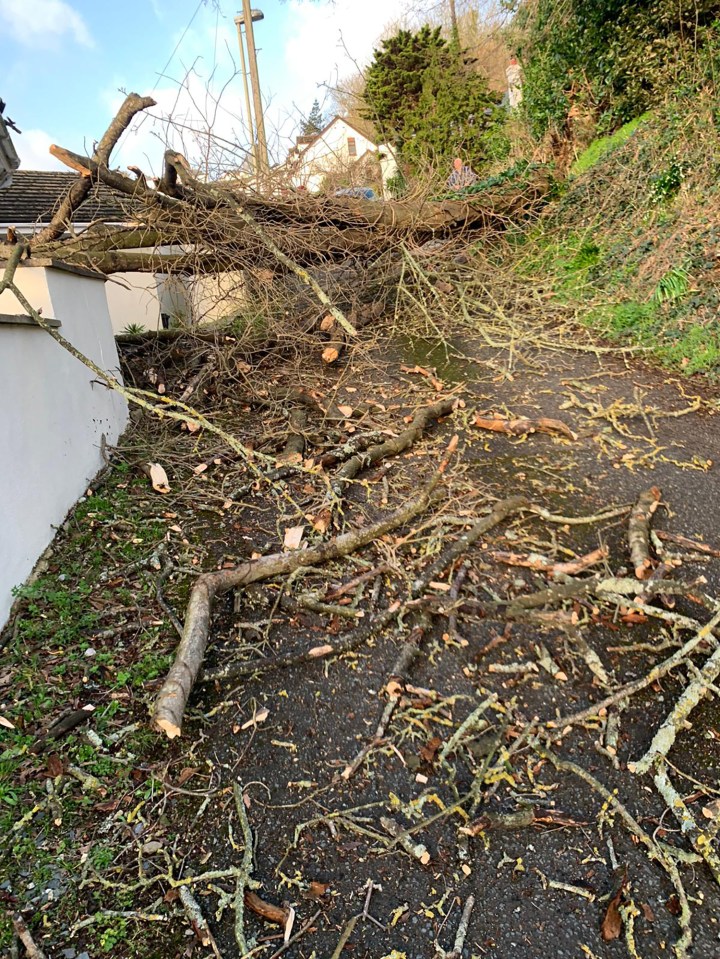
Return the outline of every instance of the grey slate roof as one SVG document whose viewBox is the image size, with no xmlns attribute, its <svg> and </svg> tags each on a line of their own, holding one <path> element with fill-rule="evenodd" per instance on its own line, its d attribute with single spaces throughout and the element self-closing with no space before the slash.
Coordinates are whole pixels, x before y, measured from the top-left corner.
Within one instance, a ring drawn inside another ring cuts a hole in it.
<svg viewBox="0 0 720 959">
<path fill-rule="evenodd" d="M 15 226 L 22 224 L 35 224 L 39 226 L 47 224 L 76 177 L 77 173 L 58 171 L 33 171 L 20 169 L 13 172 L 11 185 L 0 191 L 0 227 Z M 133 202 L 131 198 L 117 194 L 102 184 L 94 184 L 86 201 L 75 212 L 74 221 L 75 225 L 86 224 L 99 218 L 114 222 L 124 222 L 131 218 L 129 212 Z"/>
</svg>

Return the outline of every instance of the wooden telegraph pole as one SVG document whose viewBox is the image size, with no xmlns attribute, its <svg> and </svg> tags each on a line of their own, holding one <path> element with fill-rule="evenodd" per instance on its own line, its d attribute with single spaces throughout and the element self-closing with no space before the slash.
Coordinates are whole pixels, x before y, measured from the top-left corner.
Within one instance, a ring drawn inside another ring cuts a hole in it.
<svg viewBox="0 0 720 959">
<path fill-rule="evenodd" d="M 243 18 L 248 49 L 248 56 L 255 117 L 255 125 L 257 136 L 257 150 L 256 154 L 258 180 L 261 184 L 266 178 L 269 169 L 269 165 L 263 106 L 262 102 L 255 44 L 254 39 L 253 16 L 250 0 L 243 0 Z"/>
</svg>

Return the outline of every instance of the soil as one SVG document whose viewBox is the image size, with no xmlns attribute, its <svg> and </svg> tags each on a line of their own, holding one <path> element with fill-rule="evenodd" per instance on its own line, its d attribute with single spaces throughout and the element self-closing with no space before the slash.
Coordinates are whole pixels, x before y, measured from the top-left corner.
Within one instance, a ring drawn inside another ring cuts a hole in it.
<svg viewBox="0 0 720 959">
<path fill-rule="evenodd" d="M 169 744 L 156 739 L 145 762 L 168 787 L 147 799 L 108 888 L 91 885 L 77 900 L 88 911 L 116 908 L 113 889 L 138 878 L 138 842 L 158 841 L 185 877 L 241 863 L 242 843 L 231 786 L 240 782 L 254 839 L 254 878 L 263 899 L 295 908 L 294 933 L 305 930 L 283 953 L 288 957 L 430 959 L 452 952 L 462 908 L 474 896 L 463 956 L 496 958 L 670 956 L 679 934 L 677 898 L 665 872 L 599 794 L 567 770 L 558 770 L 521 735 L 536 716 L 544 722 L 582 709 L 608 694 L 584 649 L 562 625 L 508 622 L 490 601 L 546 588 L 548 579 L 537 571 L 501 563 L 495 552 L 536 553 L 562 560 L 607 546 L 606 573 L 630 576 L 626 516 L 586 525 L 564 525 L 526 513 L 497 526 L 469 551 L 461 596 L 473 602 L 458 613 L 455 631 L 443 613 L 459 562 L 430 587 L 433 614 L 387 731 L 348 780 L 340 773 L 372 738 L 385 708 L 393 665 L 419 613 L 409 610 L 403 628 L 386 630 L 354 653 L 229 682 L 197 685 L 181 738 Z M 497 500 L 520 492 L 555 514 L 580 517 L 632 502 L 652 484 L 663 492 L 653 527 L 720 546 L 719 402 L 707 384 L 672 379 L 632 358 L 586 352 L 502 353 L 465 341 L 437 344 L 406 339 L 375 348 L 337 370 L 312 373 L 318 392 L 355 411 L 341 428 L 401 430 L 405 415 L 451 392 L 465 405 L 429 431 L 411 451 L 363 473 L 351 489 L 342 519 L 349 527 L 375 520 L 425 483 L 454 433 L 461 441 L 435 511 L 447 519 L 432 525 L 432 513 L 351 558 L 300 576 L 291 585 L 261 584 L 218 602 L 206 665 L 318 645 L 352 627 L 350 620 L 311 613 L 294 601 L 302 591 L 329 592 L 363 572 L 384 565 L 377 609 L 405 596 L 408 582 L 463 528 Z M 651 780 L 631 775 L 626 763 L 640 757 L 690 677 L 684 668 L 633 698 L 621 715 L 617 759 L 597 748 L 603 733 L 598 721 L 559 731 L 553 749 L 603 782 L 655 840 L 690 849 Z M 192 511 L 192 476 L 173 508 L 184 535 L 204 548 L 206 569 L 250 553 L 279 550 L 285 527 L 308 524 L 322 499 L 303 473 L 274 490 L 261 487 L 237 509 Z M 643 675 L 669 653 L 671 632 L 659 622 L 631 622 L 618 611 L 589 604 L 567 604 L 580 622 L 582 637 L 606 670 L 609 690 Z M 702 825 L 707 805 L 720 794 L 720 707 L 709 697 L 693 712 L 670 754 L 672 780 Z M 706 866 L 679 864 L 691 905 L 694 959 L 720 958 L 719 891 Z M 178 912 L 169 923 L 142 923 L 112 949 L 114 956 L 211 956 Z M 474 427 L 475 412 L 562 419 L 578 439 L 540 433 L 513 438 Z M 231 909 L 215 920 L 219 889 L 232 893 L 233 881 L 194 886 L 222 957 L 238 956 Z M 665 543 L 683 561 L 670 575 L 715 598 L 720 587 L 720 560 Z M 69 921 L 48 911 L 46 941 L 53 958 L 69 946 L 99 954 L 88 929 L 65 941 Z M 490 692 L 498 697 L 486 720 L 441 762 L 443 745 Z M 428 849 L 429 863 L 420 863 L 385 832 L 380 817 L 391 817 Z M 271 955 L 283 947 L 283 932 L 248 914 L 244 931 Z M 99 842 L 119 813 L 88 806 L 81 833 L 84 843 Z M 636 919 L 607 941 L 616 894 Z M 480 769 L 486 773 L 476 806 L 452 812 L 453 805 L 472 788 Z M 675 609 L 705 622 L 710 614 L 700 603 L 680 596 Z M 162 884 L 121 907 L 145 910 L 168 886 Z M 166 869 L 159 848 L 146 855 L 140 876 Z M 542 643 L 561 673 L 554 678 L 537 663 Z M 358 599 L 356 609 L 371 617 L 372 577 Z M 202 490 L 228 491 L 220 465 Z M 349 920 L 360 914 L 343 948 L 338 948 Z M 471 838 L 459 830 L 480 822 Z M 172 891 L 161 908 L 174 909 Z"/>
</svg>

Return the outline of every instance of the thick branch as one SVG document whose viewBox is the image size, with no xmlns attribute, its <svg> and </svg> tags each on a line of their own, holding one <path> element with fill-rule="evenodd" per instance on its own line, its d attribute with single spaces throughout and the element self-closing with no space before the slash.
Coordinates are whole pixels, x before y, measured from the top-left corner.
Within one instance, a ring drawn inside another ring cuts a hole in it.
<svg viewBox="0 0 720 959">
<path fill-rule="evenodd" d="M 155 101 L 150 97 L 141 97 L 136 93 L 129 94 L 98 144 L 93 157 L 98 163 L 107 166 L 113 148 L 135 115 L 142 110 L 155 105 Z M 61 236 L 71 221 L 74 211 L 85 201 L 90 191 L 93 180 L 84 172 L 79 179 L 75 181 L 48 225 L 37 234 L 36 241 L 39 245 L 54 240 Z"/>
</svg>

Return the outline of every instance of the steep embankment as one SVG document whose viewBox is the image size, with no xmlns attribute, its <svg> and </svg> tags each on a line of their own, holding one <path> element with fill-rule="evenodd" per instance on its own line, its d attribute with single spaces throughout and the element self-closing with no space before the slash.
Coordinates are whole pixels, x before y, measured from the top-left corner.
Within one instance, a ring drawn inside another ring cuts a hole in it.
<svg viewBox="0 0 720 959">
<path fill-rule="evenodd" d="M 710 93 L 669 102 L 620 128 L 614 135 L 594 141 L 577 159 L 544 216 L 514 252 L 514 268 L 522 277 L 539 279 L 552 296 L 576 308 L 579 319 L 612 340 L 640 345 L 665 366 L 688 374 L 703 373 L 714 378 L 720 376 L 720 100 Z"/>
</svg>

